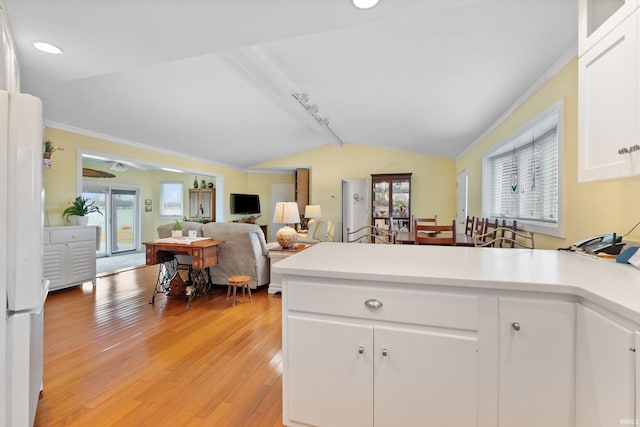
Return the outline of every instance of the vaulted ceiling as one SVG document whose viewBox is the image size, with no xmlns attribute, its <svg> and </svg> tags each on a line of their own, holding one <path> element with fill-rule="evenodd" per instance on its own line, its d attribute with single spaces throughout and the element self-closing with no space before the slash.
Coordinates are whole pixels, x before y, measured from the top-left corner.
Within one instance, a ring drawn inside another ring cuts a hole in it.
<svg viewBox="0 0 640 427">
<path fill-rule="evenodd" d="M 244 168 L 300 151 L 340 141 L 456 158 L 561 57 L 575 49 L 577 38 L 577 1 L 569 0 L 383 0 L 371 10 L 357 10 L 349 0 L 184 0 L 179 2 L 162 0 L 4 0 L 21 62 L 22 91 L 41 97 L 45 106 L 45 120 L 52 126 L 99 135 L 114 140 L 149 146 L 239 168 Z M 310 104 L 318 104 L 318 118 L 328 118 L 332 132 L 317 123 L 292 96 L 292 92 L 307 92 Z M 64 55 L 49 55 L 32 48 L 35 40 L 44 40 L 63 48 Z"/>
</svg>

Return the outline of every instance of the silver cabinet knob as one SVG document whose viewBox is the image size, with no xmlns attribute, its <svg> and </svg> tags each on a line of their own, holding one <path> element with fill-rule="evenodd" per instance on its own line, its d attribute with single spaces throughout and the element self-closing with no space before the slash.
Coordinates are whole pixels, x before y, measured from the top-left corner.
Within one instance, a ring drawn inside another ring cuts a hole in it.
<svg viewBox="0 0 640 427">
<path fill-rule="evenodd" d="M 359 354 L 363 354 L 365 349 L 364 348 L 363 346 L 359 346 L 358 348 L 358 352 Z"/>
<path fill-rule="evenodd" d="M 628 148 L 624 147 L 625 148 L 622 148 L 618 150 L 618 154 L 621 155 L 628 154 L 630 152 Z"/>
<path fill-rule="evenodd" d="M 383 348 L 382 351 L 382 355 L 386 357 L 388 354 L 388 350 L 385 348 Z"/>
<path fill-rule="evenodd" d="M 519 323 L 517 322 L 513 322 L 512 325 L 511 324 L 513 330 L 518 331 L 522 328 L 521 327 Z"/>
<path fill-rule="evenodd" d="M 636 144 L 634 145 L 629 147 L 629 152 L 633 152 L 638 151 L 640 150 L 640 145 Z"/>
<path fill-rule="evenodd" d="M 365 306 L 369 307 L 370 308 L 377 309 L 383 306 L 382 302 L 376 299 L 369 299 L 364 302 Z"/>
</svg>

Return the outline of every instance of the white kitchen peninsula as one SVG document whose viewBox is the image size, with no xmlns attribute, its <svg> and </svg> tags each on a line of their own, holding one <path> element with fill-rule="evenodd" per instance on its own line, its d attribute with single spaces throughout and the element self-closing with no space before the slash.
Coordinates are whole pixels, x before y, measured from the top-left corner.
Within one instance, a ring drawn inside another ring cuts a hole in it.
<svg viewBox="0 0 640 427">
<path fill-rule="evenodd" d="M 540 250 L 322 243 L 272 266 L 283 278 L 283 422 L 288 425 L 350 426 L 423 425 L 454 426 L 575 426 L 588 419 L 591 425 L 619 425 L 636 421 L 640 407 L 634 390 L 640 383 L 636 367 L 640 325 L 640 271 L 631 266 L 565 252 Z M 611 391 L 611 378 L 627 378 L 624 386 Z"/>
</svg>

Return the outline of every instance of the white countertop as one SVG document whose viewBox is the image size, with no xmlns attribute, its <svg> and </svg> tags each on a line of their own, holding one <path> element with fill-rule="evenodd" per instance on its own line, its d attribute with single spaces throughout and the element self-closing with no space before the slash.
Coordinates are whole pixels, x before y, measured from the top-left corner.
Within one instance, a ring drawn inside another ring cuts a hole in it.
<svg viewBox="0 0 640 427">
<path fill-rule="evenodd" d="M 539 292 L 573 295 L 596 303 L 640 324 L 640 270 L 630 265 L 617 263 L 612 259 L 595 258 L 563 251 L 549 250 L 509 249 L 462 247 L 447 247 L 404 245 L 321 243 L 272 265 L 272 269 L 277 273 L 302 276 L 448 286 L 488 289 Z"/>
</svg>

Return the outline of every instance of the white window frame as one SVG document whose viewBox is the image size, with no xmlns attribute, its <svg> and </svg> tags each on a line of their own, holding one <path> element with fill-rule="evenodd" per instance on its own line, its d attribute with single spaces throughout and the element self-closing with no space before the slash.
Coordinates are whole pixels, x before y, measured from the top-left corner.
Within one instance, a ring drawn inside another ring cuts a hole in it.
<svg viewBox="0 0 640 427">
<path fill-rule="evenodd" d="M 161 181 L 159 187 L 159 217 L 184 218 L 184 183 L 180 181 Z M 171 200 L 174 201 L 179 201 L 180 205 L 180 213 L 167 213 L 165 210 L 165 204 L 167 195 L 164 189 L 168 185 L 175 185 L 180 187 L 179 196 L 178 200 Z"/>
<path fill-rule="evenodd" d="M 564 199 L 563 190 L 564 162 L 563 158 L 564 148 L 564 106 L 563 100 L 559 100 L 522 127 L 499 143 L 489 151 L 483 155 L 482 166 L 482 210 L 483 216 L 495 221 L 495 216 L 491 216 L 493 199 L 492 186 L 491 159 L 498 155 L 512 151 L 531 142 L 531 134 L 537 132 L 550 117 L 557 115 L 557 174 L 557 221 L 553 223 L 521 219 L 517 218 L 518 228 L 537 233 L 564 238 Z M 505 219 L 509 221 L 515 218 L 501 217 L 496 218 L 500 220 Z"/>
</svg>

